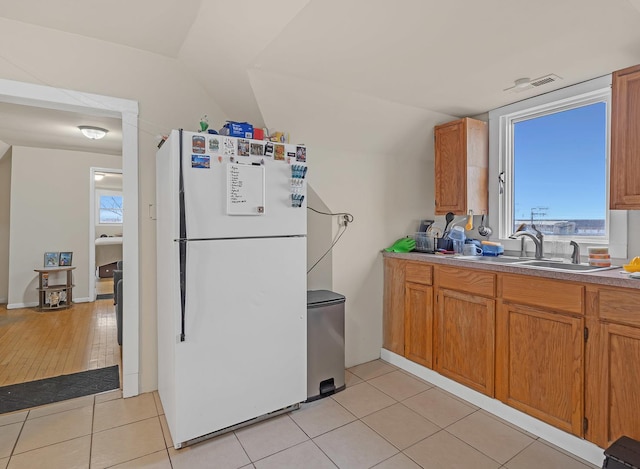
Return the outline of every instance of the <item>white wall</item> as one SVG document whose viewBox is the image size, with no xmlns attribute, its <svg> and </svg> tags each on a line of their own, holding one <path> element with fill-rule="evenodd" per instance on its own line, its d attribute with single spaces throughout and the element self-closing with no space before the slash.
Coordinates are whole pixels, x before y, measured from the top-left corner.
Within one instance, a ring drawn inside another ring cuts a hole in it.
<svg viewBox="0 0 640 469">
<path fill-rule="evenodd" d="M 267 127 L 288 130 L 294 141 L 308 145 L 309 184 L 329 210 L 350 212 L 356 218 L 333 250 L 332 283 L 331 289 L 346 296 L 346 365 L 350 366 L 378 358 L 382 342 L 382 257 L 380 251 L 398 238 L 416 232 L 418 220 L 433 214 L 433 125 L 454 119 L 454 117 L 400 105 L 335 88 L 254 70 L 251 75 L 251 82 Z M 322 244 L 328 246 L 333 238 L 329 237 Z"/>
<path fill-rule="evenodd" d="M 10 148 L 3 154 L 0 150 L 0 304 L 6 303 L 8 298 L 9 266 L 9 232 L 10 210 L 11 172 L 12 149 Z"/>
<path fill-rule="evenodd" d="M 333 251 L 331 279 L 310 282 L 310 286 L 327 287 L 347 296 L 347 366 L 378 357 L 381 343 L 382 285 L 382 263 L 380 251 L 398 237 L 415 232 L 418 220 L 433 213 L 433 162 L 432 127 L 454 117 L 395 104 L 330 87 L 325 87 L 272 75 L 251 75 L 251 82 L 267 126 L 289 131 L 296 141 L 306 143 L 310 149 L 309 183 L 329 210 L 351 212 L 356 218 Z M 174 128 L 195 129 L 201 115 L 207 114 L 213 128 L 219 127 L 226 117 L 184 67 L 176 60 L 79 36 L 0 19 L 0 39 L 4 46 L 0 61 L 0 77 L 136 100 L 140 102 L 140 161 L 139 168 L 141 337 L 140 377 L 142 391 L 155 390 L 157 359 L 155 300 L 155 222 L 146 216 L 149 204 L 154 203 L 156 136 Z M 328 247 L 332 237 L 319 244 Z"/>
<path fill-rule="evenodd" d="M 307 271 L 309 272 L 307 276 L 307 290 L 331 290 L 333 282 L 332 277 L 332 252 L 329 251 L 334 224 L 337 222 L 334 216 L 324 215 L 308 210 L 307 219 Z M 330 213 L 329 209 L 322 201 L 311 186 L 307 186 L 307 206 L 325 213 Z"/>
<path fill-rule="evenodd" d="M 3 45 L 0 61 L 0 78 L 15 80 L 135 100 L 139 102 L 139 179 L 140 293 L 140 392 L 154 390 L 157 386 L 157 367 L 155 261 L 155 222 L 148 217 L 149 205 L 155 203 L 155 157 L 159 135 L 168 133 L 171 128 L 197 129 L 201 115 L 207 114 L 213 128 L 219 128 L 227 117 L 186 69 L 176 60 L 132 48 L 12 21 L 0 19 L 0 41 Z M 203 49 L 203 61 L 208 52 Z"/>
<path fill-rule="evenodd" d="M 56 252 L 73 251 L 72 265 L 75 266 L 73 298 L 88 301 L 89 254 L 90 166 L 121 168 L 121 157 L 83 152 L 14 146 L 13 151 L 11 177 L 11 206 L 8 307 L 32 306 L 37 304 L 37 275 L 33 269 L 43 267 L 44 252 Z"/>
</svg>

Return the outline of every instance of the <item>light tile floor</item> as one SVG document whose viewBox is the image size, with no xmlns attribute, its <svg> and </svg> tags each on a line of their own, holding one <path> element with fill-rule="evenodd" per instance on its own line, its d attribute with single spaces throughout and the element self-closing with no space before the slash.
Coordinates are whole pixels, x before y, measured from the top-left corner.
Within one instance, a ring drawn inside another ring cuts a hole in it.
<svg viewBox="0 0 640 469">
<path fill-rule="evenodd" d="M 0 416 L 0 469 L 142 468 L 147 469 L 249 468 L 264 469 L 364 468 L 389 469 L 435 468 L 514 469 L 584 469 L 597 467 L 576 458 L 546 442 L 383 361 L 377 360 L 346 370 L 347 389 L 328 398 L 302 405 L 301 409 L 179 450 L 174 450 L 157 392 L 122 400 L 120 391 L 90 396 Z"/>
</svg>

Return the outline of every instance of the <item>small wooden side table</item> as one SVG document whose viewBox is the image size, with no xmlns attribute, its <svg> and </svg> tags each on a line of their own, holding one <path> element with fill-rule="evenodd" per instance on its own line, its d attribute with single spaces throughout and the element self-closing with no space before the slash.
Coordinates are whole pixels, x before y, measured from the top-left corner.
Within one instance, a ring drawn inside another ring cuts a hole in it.
<svg viewBox="0 0 640 469">
<path fill-rule="evenodd" d="M 38 308 L 40 311 L 62 309 L 72 306 L 72 291 L 73 287 L 72 278 L 72 272 L 76 267 L 64 266 L 62 267 L 51 267 L 40 269 L 34 269 L 39 275 L 38 295 L 39 299 L 39 303 Z M 49 275 L 54 274 L 60 272 L 66 272 L 66 282 L 63 284 L 52 284 Z"/>
</svg>

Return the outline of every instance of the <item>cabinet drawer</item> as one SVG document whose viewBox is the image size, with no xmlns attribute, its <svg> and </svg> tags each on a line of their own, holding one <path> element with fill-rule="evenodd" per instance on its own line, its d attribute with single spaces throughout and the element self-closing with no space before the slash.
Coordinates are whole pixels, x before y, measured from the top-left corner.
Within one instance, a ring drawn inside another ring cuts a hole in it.
<svg viewBox="0 0 640 469">
<path fill-rule="evenodd" d="M 448 267 L 439 267 L 436 274 L 438 284 L 440 288 L 445 288 L 475 294 L 486 296 L 495 296 L 495 274 L 468 269 L 463 269 Z"/>
<path fill-rule="evenodd" d="M 640 292 L 635 291 L 611 289 L 600 289 L 598 296 L 598 308 L 600 318 L 630 325 L 640 327 Z"/>
<path fill-rule="evenodd" d="M 580 314 L 584 313 L 584 286 L 555 280 L 524 276 L 516 276 L 504 275 L 502 278 L 502 298 L 512 302 Z"/>
<path fill-rule="evenodd" d="M 431 285 L 432 283 L 432 266 L 430 265 L 418 262 L 407 262 L 405 268 L 405 281 L 410 282 Z"/>
</svg>

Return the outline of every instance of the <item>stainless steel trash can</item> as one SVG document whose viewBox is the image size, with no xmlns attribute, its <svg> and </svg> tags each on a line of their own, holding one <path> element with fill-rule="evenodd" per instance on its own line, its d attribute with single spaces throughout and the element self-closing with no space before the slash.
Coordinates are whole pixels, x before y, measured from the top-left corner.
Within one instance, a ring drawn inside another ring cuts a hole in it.
<svg viewBox="0 0 640 469">
<path fill-rule="evenodd" d="M 345 345 L 344 336 L 345 324 L 344 313 L 345 297 L 340 294 L 326 290 L 307 291 L 307 393 L 308 397 L 307 402 L 314 401 L 345 389 Z"/>
</svg>

